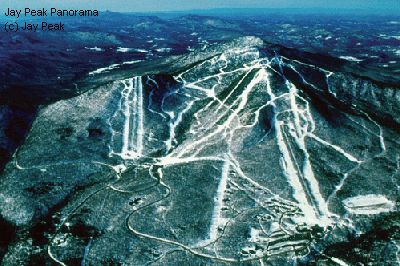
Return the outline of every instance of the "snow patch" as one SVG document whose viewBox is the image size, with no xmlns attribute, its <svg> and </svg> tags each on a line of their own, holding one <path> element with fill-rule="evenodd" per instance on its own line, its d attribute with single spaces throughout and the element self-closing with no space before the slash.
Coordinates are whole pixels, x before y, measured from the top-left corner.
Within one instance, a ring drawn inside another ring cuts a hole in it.
<svg viewBox="0 0 400 266">
<path fill-rule="evenodd" d="M 377 214 L 384 212 L 389 212 L 393 210 L 395 205 L 392 201 L 388 200 L 385 196 L 381 195 L 373 194 L 369 194 L 365 195 L 361 195 L 349 198 L 342 201 L 347 211 L 351 213 L 358 214 L 362 215 Z"/>
<path fill-rule="evenodd" d="M 96 70 L 89 73 L 89 75 L 99 74 L 102 73 L 107 72 L 116 68 L 119 67 L 119 64 L 113 64 L 109 66 L 104 68 L 100 68 Z"/>
<path fill-rule="evenodd" d="M 105 50 L 96 46 L 94 47 L 85 47 L 85 49 L 93 51 L 100 52 L 104 51 Z"/>
<path fill-rule="evenodd" d="M 141 60 L 135 60 L 131 61 L 128 61 L 124 62 L 121 64 L 113 64 L 107 67 L 101 68 L 98 69 L 91 72 L 89 72 L 89 75 L 101 74 L 102 73 L 107 72 L 120 67 L 122 65 L 128 65 L 137 63 L 143 61 Z"/>
<path fill-rule="evenodd" d="M 341 56 L 338 58 L 343 59 L 348 61 L 359 62 L 364 61 L 361 59 L 359 59 L 352 56 Z"/>
<path fill-rule="evenodd" d="M 144 49 L 130 48 L 118 47 L 116 51 L 119 52 L 125 53 L 126 52 L 132 52 L 147 53 L 148 51 Z"/>
<path fill-rule="evenodd" d="M 159 48 L 155 50 L 158 52 L 163 53 L 167 53 L 172 51 L 172 48 Z"/>
</svg>

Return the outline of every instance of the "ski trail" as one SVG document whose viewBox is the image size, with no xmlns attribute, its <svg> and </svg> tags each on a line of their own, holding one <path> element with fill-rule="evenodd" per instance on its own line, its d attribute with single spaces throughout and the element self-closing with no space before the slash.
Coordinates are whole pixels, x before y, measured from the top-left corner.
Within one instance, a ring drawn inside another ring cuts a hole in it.
<svg viewBox="0 0 400 266">
<path fill-rule="evenodd" d="M 326 202 L 321 193 L 319 188 L 319 184 L 317 180 L 314 175 L 311 164 L 310 160 L 310 156 L 306 146 L 305 139 L 308 135 L 308 134 L 314 130 L 315 126 L 314 120 L 313 120 L 308 102 L 301 98 L 298 94 L 298 90 L 294 84 L 290 84 L 290 101 L 292 112 L 294 116 L 294 125 L 298 136 L 294 136 L 299 149 L 303 152 L 304 156 L 302 174 L 305 181 L 308 185 L 310 190 L 309 198 L 310 197 L 314 203 L 314 204 L 320 215 L 319 220 L 326 225 L 330 223 L 330 219 L 327 217 L 331 216 Z M 299 107 L 296 100 L 298 97 L 306 103 L 305 109 L 303 110 Z M 305 113 L 305 122 L 303 126 L 301 125 L 300 120 L 299 114 Z"/>
<path fill-rule="evenodd" d="M 172 121 L 170 122 L 169 129 L 169 137 L 167 141 L 165 141 L 166 145 L 166 152 L 168 153 L 173 149 L 175 144 L 176 144 L 175 131 L 176 127 L 181 123 L 183 119 L 183 115 L 190 110 L 194 103 L 194 101 L 190 101 L 184 109 L 180 112 L 178 114 L 176 118 L 175 117 L 174 115 L 170 115 Z"/>
<path fill-rule="evenodd" d="M 144 129 L 144 120 L 143 99 L 143 86 L 141 77 L 135 77 L 135 81 L 138 93 L 137 106 L 138 114 L 137 112 L 138 123 L 137 138 L 137 142 L 136 144 L 138 156 L 142 156 L 143 154 L 143 149 Z"/>
<path fill-rule="evenodd" d="M 353 156 L 340 147 L 336 145 L 330 143 L 326 141 L 311 133 L 308 136 L 314 139 L 324 145 L 330 147 L 336 151 L 341 154 L 350 161 L 358 163 L 359 163 L 363 162 Z"/>
<path fill-rule="evenodd" d="M 133 160 L 143 156 L 144 148 L 144 111 L 143 102 L 144 104 L 143 90 L 142 77 L 138 76 L 122 81 L 124 87 L 121 93 L 121 110 L 124 119 L 122 133 L 122 147 L 120 153 L 113 153 L 125 160 Z"/>
<path fill-rule="evenodd" d="M 293 190 L 293 196 L 298 203 L 300 208 L 304 215 L 305 222 L 309 224 L 325 224 L 330 223 L 325 218 L 320 216 L 325 216 L 329 213 L 325 201 L 319 191 L 318 184 L 313 174 L 304 142 L 306 128 L 302 128 L 300 124 L 299 109 L 296 103 L 296 99 L 297 91 L 293 84 L 289 89 L 290 94 L 289 103 L 294 117 L 293 121 L 286 121 L 287 124 L 292 126 L 295 131 L 295 140 L 300 149 L 304 152 L 305 160 L 303 163 L 303 171 L 302 173 L 297 170 L 296 162 L 293 161 L 290 148 L 285 141 L 283 127 L 286 123 L 284 121 L 280 121 L 276 118 L 274 119 L 275 123 L 277 144 L 282 155 L 281 160 L 281 164 L 285 175 Z M 314 207 L 310 203 L 306 195 L 311 196 L 307 194 L 301 180 L 301 173 L 305 180 L 309 183 L 312 194 L 318 206 L 317 206 L 322 215 L 318 215 Z M 273 100 L 277 98 L 272 91 L 271 84 L 268 73 L 265 76 L 267 84 L 267 92 L 271 98 L 271 104 L 274 108 L 278 108 Z"/>
<path fill-rule="evenodd" d="M 124 83 L 125 87 L 122 92 L 122 96 L 124 103 L 124 111 L 123 111 L 125 119 L 124 122 L 123 133 L 123 137 L 121 155 L 127 155 L 129 150 L 129 145 L 130 141 L 129 137 L 130 135 L 131 107 L 129 99 L 133 89 L 133 79 L 128 79 L 130 80 L 124 81 Z"/>
<path fill-rule="evenodd" d="M 208 239 L 199 242 L 196 246 L 198 247 L 202 246 L 206 246 L 217 240 L 218 236 L 218 229 L 226 223 L 225 219 L 222 216 L 223 200 L 225 193 L 226 188 L 227 188 L 230 163 L 227 159 L 224 163 L 221 176 L 214 201 L 214 209 L 212 215 Z"/>
<path fill-rule="evenodd" d="M 249 95 L 253 89 L 257 84 L 263 80 L 263 71 L 259 70 L 252 81 L 245 88 L 240 96 L 238 96 L 237 102 L 239 102 L 237 107 L 228 117 L 224 124 L 218 126 L 215 130 L 199 139 L 192 142 L 187 145 L 176 154 L 176 157 L 181 157 L 194 149 L 199 147 L 202 144 L 208 141 L 209 139 L 225 130 L 230 130 L 230 125 L 234 119 L 234 118 L 238 116 L 239 112 L 246 106 L 248 99 Z"/>
</svg>

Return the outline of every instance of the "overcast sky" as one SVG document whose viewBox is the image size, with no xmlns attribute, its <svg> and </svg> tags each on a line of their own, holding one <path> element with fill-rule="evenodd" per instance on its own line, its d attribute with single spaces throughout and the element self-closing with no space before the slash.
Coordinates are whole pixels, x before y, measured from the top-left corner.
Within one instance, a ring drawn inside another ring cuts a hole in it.
<svg viewBox="0 0 400 266">
<path fill-rule="evenodd" d="M 400 10 L 400 0 L 0 0 L 1 5 L 1 9 L 12 8 L 38 7 L 79 8 L 91 8 L 101 10 L 121 11 L 128 12 L 161 11 L 171 11 L 197 9 L 224 8 L 329 8 L 352 9 L 365 9 L 369 10 L 380 9 Z"/>
</svg>

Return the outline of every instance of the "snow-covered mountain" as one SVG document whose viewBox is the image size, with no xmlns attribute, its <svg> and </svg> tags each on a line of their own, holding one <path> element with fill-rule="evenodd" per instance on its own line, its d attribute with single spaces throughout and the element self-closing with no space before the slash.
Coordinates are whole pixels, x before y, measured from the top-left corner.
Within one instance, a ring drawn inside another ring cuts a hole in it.
<svg viewBox="0 0 400 266">
<path fill-rule="evenodd" d="M 187 55 L 170 57 L 155 61 L 128 64 L 92 73 L 79 85 L 91 84 L 90 89 L 75 97 L 59 101 L 41 108 L 23 145 L 15 152 L 0 180 L 0 211 L 4 227 L 16 232 L 3 261 L 3 265 L 50 265 L 54 263 L 61 265 L 288 265 L 294 264 L 341 265 L 369 262 L 379 264 L 383 256 L 388 265 L 397 264 L 398 240 L 398 202 L 400 169 L 400 89 L 389 82 L 376 80 L 350 62 L 314 54 L 309 54 L 266 43 L 256 37 L 243 37 L 230 42 L 212 45 L 204 50 L 196 50 Z"/>
</svg>

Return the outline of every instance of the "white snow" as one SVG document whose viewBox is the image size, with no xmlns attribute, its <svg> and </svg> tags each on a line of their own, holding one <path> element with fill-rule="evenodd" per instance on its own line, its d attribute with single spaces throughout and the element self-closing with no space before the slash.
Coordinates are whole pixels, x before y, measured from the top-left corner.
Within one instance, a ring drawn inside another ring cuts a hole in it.
<svg viewBox="0 0 400 266">
<path fill-rule="evenodd" d="M 173 50 L 171 49 L 173 48 L 159 48 L 155 50 L 158 52 L 163 53 L 167 53 Z"/>
<path fill-rule="evenodd" d="M 118 68 L 122 65 L 125 65 L 134 64 L 142 61 L 140 60 L 134 60 L 132 61 L 128 61 L 124 62 L 121 64 L 113 64 L 107 67 L 97 69 L 91 72 L 89 72 L 89 75 L 93 75 L 102 73 L 107 72 L 114 69 Z"/>
<path fill-rule="evenodd" d="M 135 60 L 131 61 L 127 61 L 122 63 L 124 65 L 128 65 L 137 63 L 143 61 L 141 60 Z"/>
<path fill-rule="evenodd" d="M 100 68 L 96 70 L 89 73 L 89 75 L 99 74 L 102 73 L 107 72 L 120 66 L 118 65 L 120 64 L 113 64 L 109 66 L 104 68 Z"/>
<path fill-rule="evenodd" d="M 329 258 L 334 262 L 341 266 L 348 266 L 348 264 L 341 260 L 337 258 L 333 257 Z"/>
<path fill-rule="evenodd" d="M 381 195 L 373 194 L 369 194 L 365 195 L 361 195 L 349 198 L 342 201 L 347 211 L 354 214 L 366 215 L 373 214 L 378 214 L 384 212 L 389 212 L 393 210 L 395 205 L 392 201 L 388 200 L 385 196 Z"/>
<path fill-rule="evenodd" d="M 130 48 L 118 47 L 116 51 L 119 52 L 125 53 L 126 52 L 137 52 L 144 53 L 148 52 L 148 51 L 144 49 Z"/>
<path fill-rule="evenodd" d="M 364 61 L 362 60 L 352 56 L 341 56 L 338 58 L 343 59 L 348 61 L 359 62 Z"/>
<path fill-rule="evenodd" d="M 84 48 L 92 51 L 100 52 L 105 50 L 101 48 L 100 48 L 96 46 L 94 47 L 86 47 Z"/>
<path fill-rule="evenodd" d="M 122 147 L 120 153 L 113 153 L 125 160 L 133 160 L 143 155 L 144 145 L 144 119 L 143 94 L 142 77 L 138 76 L 122 81 L 124 88 L 121 92 L 121 103 L 120 107 L 124 117 L 124 120 L 122 132 Z M 123 171 L 127 169 L 120 169 Z"/>
<path fill-rule="evenodd" d="M 226 161 L 223 167 L 221 176 L 214 201 L 214 209 L 212 215 L 211 222 L 208 239 L 201 241 L 197 246 L 205 246 L 217 240 L 218 236 L 218 229 L 226 223 L 226 219 L 222 217 L 221 213 L 223 205 L 223 200 L 228 182 L 228 177 L 230 165 L 229 161 Z"/>
</svg>

